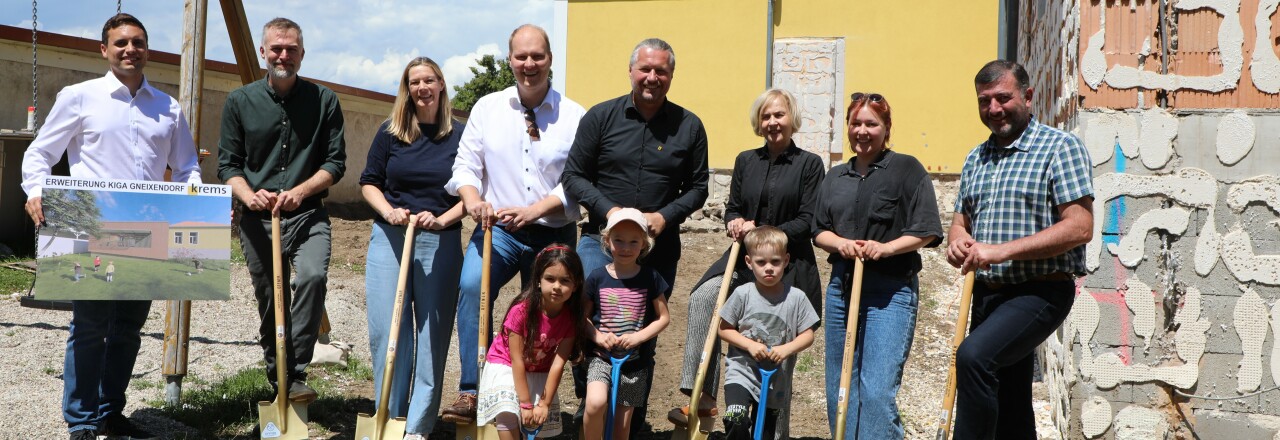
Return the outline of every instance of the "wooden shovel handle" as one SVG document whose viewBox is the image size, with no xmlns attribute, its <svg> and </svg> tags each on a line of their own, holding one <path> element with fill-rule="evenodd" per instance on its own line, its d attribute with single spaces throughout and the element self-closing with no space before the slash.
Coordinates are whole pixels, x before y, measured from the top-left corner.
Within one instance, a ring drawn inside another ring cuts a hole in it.
<svg viewBox="0 0 1280 440">
<path fill-rule="evenodd" d="M 388 416 L 388 408 L 397 349 L 399 332 L 409 272 L 413 259 L 413 249 L 417 215 L 413 214 L 409 218 L 409 222 L 406 229 L 393 305 L 386 350 L 383 377 L 380 386 L 380 393 L 375 414 L 375 438 L 381 438 Z"/>
<path fill-rule="evenodd" d="M 694 385 L 690 393 L 690 407 L 687 426 L 690 438 L 706 438 L 699 434 L 701 430 L 698 409 L 701 395 L 707 376 L 713 347 L 718 336 L 718 331 L 720 323 L 719 313 L 728 296 L 732 281 L 732 277 L 739 258 L 741 246 L 740 241 L 734 241 L 731 246 L 727 265 L 712 313 L 709 328 L 705 339 L 696 374 Z"/>
<path fill-rule="evenodd" d="M 956 368 L 955 355 L 967 334 L 969 316 L 971 307 L 972 293 L 975 282 L 975 273 L 971 271 L 965 275 L 955 331 L 952 342 L 952 358 L 949 364 L 948 379 L 942 404 L 939 425 L 936 436 L 936 440 L 944 440 L 948 438 L 950 431 L 956 392 Z"/>
<path fill-rule="evenodd" d="M 851 292 L 846 314 L 846 331 L 837 400 L 838 401 L 834 440 L 843 440 L 845 436 L 845 428 L 848 412 L 849 387 L 851 382 L 852 366 L 856 344 L 858 326 L 860 319 L 860 304 L 864 271 L 864 265 L 862 259 L 856 258 L 850 287 Z"/>
</svg>

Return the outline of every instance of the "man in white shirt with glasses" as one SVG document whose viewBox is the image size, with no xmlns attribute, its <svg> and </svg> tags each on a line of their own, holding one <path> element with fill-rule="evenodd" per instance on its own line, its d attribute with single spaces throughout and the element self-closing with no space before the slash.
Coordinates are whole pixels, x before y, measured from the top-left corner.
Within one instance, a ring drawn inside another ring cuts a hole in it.
<svg viewBox="0 0 1280 440">
<path fill-rule="evenodd" d="M 522 286 L 527 285 L 532 262 L 539 250 L 552 243 L 563 243 L 573 249 L 577 240 L 576 222 L 580 217 L 576 202 L 568 199 L 559 182 L 570 147 L 585 109 L 550 87 L 550 71 L 552 59 L 547 33 L 535 25 L 523 25 L 514 30 L 509 40 L 509 63 L 517 85 L 483 97 L 474 105 L 461 140 L 451 179 L 446 186 L 447 192 L 460 196 L 468 213 L 478 224 L 466 250 L 459 286 L 458 319 L 461 371 L 458 401 L 442 410 L 444 421 L 469 424 L 475 417 L 479 373 L 477 366 L 478 320 L 484 227 L 492 226 L 493 246 L 490 305 L 495 301 L 497 292 L 519 272 Z"/>
</svg>

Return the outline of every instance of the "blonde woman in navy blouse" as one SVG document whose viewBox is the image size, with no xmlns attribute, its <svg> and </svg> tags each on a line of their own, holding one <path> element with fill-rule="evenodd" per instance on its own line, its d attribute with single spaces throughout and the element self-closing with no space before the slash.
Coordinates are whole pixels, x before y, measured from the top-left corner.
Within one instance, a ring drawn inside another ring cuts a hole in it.
<svg viewBox="0 0 1280 440">
<path fill-rule="evenodd" d="M 402 343 L 398 347 L 390 400 L 391 417 L 407 417 L 406 440 L 423 439 L 432 431 L 440 403 L 444 369 L 454 319 L 462 255 L 459 219 L 465 214 L 458 198 L 447 193 L 444 188 L 449 179 L 463 125 L 453 120 L 447 86 L 439 66 L 429 58 L 418 57 L 406 66 L 391 115 L 374 137 L 360 181 L 364 198 L 377 213 L 369 242 L 366 269 L 366 290 L 370 344 L 376 383 L 381 383 L 389 326 L 406 227 L 411 214 L 418 214 L 411 267 L 399 339 L 417 343 Z"/>
</svg>

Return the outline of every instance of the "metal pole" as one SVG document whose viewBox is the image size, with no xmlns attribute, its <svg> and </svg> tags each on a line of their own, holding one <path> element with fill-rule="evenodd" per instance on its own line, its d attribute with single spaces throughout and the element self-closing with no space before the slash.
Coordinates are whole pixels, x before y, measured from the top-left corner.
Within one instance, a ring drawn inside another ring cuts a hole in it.
<svg viewBox="0 0 1280 440">
<path fill-rule="evenodd" d="M 772 88 L 773 65 L 774 51 L 774 4 L 775 0 L 766 0 L 767 4 L 766 48 L 765 73 L 765 86 L 766 90 Z"/>
<path fill-rule="evenodd" d="M 184 40 L 180 65 L 179 103 L 185 115 L 193 137 L 198 148 L 200 136 L 200 106 L 203 88 L 203 67 L 205 56 L 205 45 L 207 0 L 186 0 L 184 8 Z M 165 399 L 168 405 L 180 404 L 182 381 L 187 372 L 191 306 L 191 301 L 168 300 L 166 306 L 165 329 L 162 372 L 166 380 Z"/>
</svg>

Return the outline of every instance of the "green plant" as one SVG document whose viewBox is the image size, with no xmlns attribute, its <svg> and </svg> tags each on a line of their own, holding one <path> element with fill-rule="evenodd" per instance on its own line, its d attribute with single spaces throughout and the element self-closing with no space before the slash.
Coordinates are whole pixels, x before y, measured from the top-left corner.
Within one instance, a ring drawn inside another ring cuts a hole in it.
<svg viewBox="0 0 1280 440">
<path fill-rule="evenodd" d="M 170 406 L 162 400 L 149 400 L 148 404 L 161 410 L 163 414 L 198 431 L 203 438 L 247 438 L 256 428 L 258 421 L 257 402 L 274 400 L 275 396 L 266 378 L 266 371 L 259 365 L 244 369 L 219 381 L 211 382 L 190 375 L 187 379 L 188 384 L 201 384 L 184 392 L 182 405 Z M 319 399 L 307 406 L 313 431 L 318 428 L 332 432 L 348 432 L 354 429 L 355 414 L 359 412 L 373 413 L 373 402 L 367 398 L 347 395 L 342 392 L 342 384 L 357 381 L 367 381 L 372 379 L 372 370 L 357 360 L 349 360 L 346 366 L 331 366 L 312 369 L 307 382 L 319 393 Z"/>
<path fill-rule="evenodd" d="M 15 292 L 26 294 L 30 288 L 35 277 L 33 273 L 22 270 L 5 267 L 0 267 L 0 293 L 7 294 Z M 7 258 L 5 259 L 0 259 L 0 264 L 9 263 L 16 263 L 24 260 L 16 258 Z"/>
<path fill-rule="evenodd" d="M 805 351 L 800 354 L 797 360 L 795 368 L 798 373 L 807 373 L 817 368 L 817 356 L 810 351 Z"/>
</svg>

